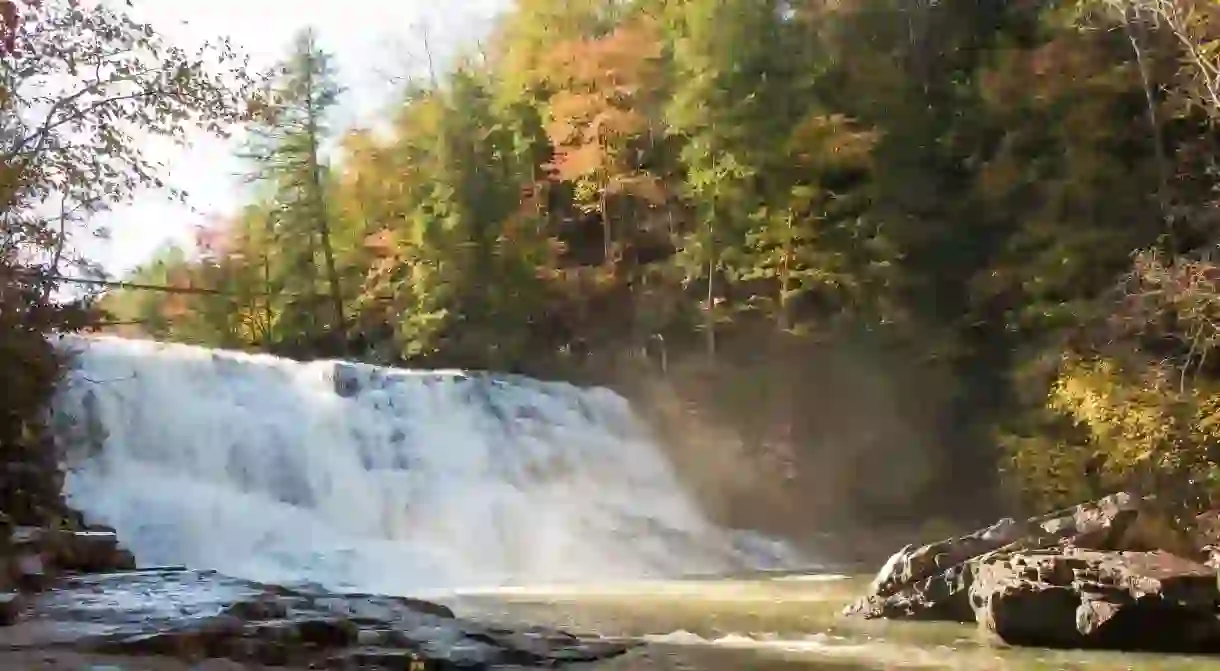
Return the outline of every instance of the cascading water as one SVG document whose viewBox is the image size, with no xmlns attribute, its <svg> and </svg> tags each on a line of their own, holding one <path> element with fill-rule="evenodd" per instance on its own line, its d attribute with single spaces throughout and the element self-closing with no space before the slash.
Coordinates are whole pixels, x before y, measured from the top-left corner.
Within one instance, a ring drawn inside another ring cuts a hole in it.
<svg viewBox="0 0 1220 671">
<path fill-rule="evenodd" d="M 54 405 L 57 431 L 69 454 L 68 497 L 89 519 L 113 526 L 143 564 L 186 564 L 273 583 L 311 581 L 335 588 L 387 593 L 542 582 L 627 579 L 764 567 L 729 534 L 709 523 L 682 491 L 667 460 L 633 416 L 625 400 L 611 392 L 515 377 L 440 371 L 419 372 L 332 361 L 301 363 L 273 357 L 133 340 L 72 337 L 59 344 L 77 352 L 75 364 Z"/>
</svg>

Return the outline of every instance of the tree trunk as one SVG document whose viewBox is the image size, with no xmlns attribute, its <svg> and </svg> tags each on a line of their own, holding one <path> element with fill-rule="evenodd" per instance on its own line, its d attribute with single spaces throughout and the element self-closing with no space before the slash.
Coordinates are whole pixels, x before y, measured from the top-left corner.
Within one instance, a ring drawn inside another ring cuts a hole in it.
<svg viewBox="0 0 1220 671">
<path fill-rule="evenodd" d="M 714 294 L 717 250 L 715 237 L 716 229 L 715 225 L 718 209 L 714 203 L 709 226 L 708 282 L 705 313 L 705 330 L 707 353 L 709 363 L 714 363 L 716 358 L 716 342 L 714 304 Z"/>
<path fill-rule="evenodd" d="M 340 354 L 346 351 L 346 325 L 340 281 L 334 258 L 333 247 L 331 243 L 330 230 L 319 156 L 320 151 L 318 111 L 312 97 L 307 103 L 310 174 L 313 199 L 329 288 L 331 306 L 335 323 L 332 333 L 337 348 L 336 353 Z M 312 66 L 307 74 L 308 88 L 312 93 Z"/>
<path fill-rule="evenodd" d="M 1136 26 L 1131 22 L 1127 8 L 1122 7 L 1122 23 L 1137 62 L 1146 104 L 1146 114 L 1154 149 L 1154 154 L 1158 175 L 1157 200 L 1166 229 L 1168 251 L 1172 254 L 1178 253 L 1176 237 L 1168 200 L 1169 166 L 1159 122 L 1151 77 L 1140 41 Z"/>
</svg>

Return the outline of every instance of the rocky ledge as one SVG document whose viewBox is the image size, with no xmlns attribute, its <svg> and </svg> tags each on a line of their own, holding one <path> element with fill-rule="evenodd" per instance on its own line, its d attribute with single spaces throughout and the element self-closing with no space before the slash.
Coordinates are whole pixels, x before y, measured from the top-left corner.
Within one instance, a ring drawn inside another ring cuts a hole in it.
<svg viewBox="0 0 1220 671">
<path fill-rule="evenodd" d="M 333 593 L 317 588 L 291 589 L 228 577 L 209 571 L 166 568 L 61 577 L 53 588 L 27 598 L 20 622 L 0 631 L 0 646 L 10 649 L 65 649 L 119 655 L 158 655 L 193 661 L 220 657 L 247 664 L 313 668 L 410 669 L 415 661 L 428 669 L 552 668 L 618 656 L 633 647 L 631 643 L 541 629 L 519 630 L 494 627 L 458 618 L 445 606 L 407 598 Z"/>
<path fill-rule="evenodd" d="M 844 610 L 848 616 L 977 622 L 984 633 L 1007 644 L 1172 652 L 1220 653 L 1220 591 L 1216 570 L 1206 563 L 1208 548 L 1180 530 L 1146 501 L 1127 494 L 1117 494 L 1101 500 L 1020 522 L 1008 518 L 972 534 L 921 546 L 908 545 L 893 555 L 874 579 L 867 594 Z"/>
<path fill-rule="evenodd" d="M 177 567 L 136 570 L 133 556 L 121 548 L 114 531 L 103 528 L 80 531 L 6 525 L 0 517 L 0 646 L 7 651 L 61 649 L 87 653 L 170 656 L 191 662 L 212 658 L 229 659 L 239 663 L 305 668 L 428 669 L 554 668 L 618 656 L 634 647 L 633 643 L 543 629 L 508 629 L 463 620 L 443 605 L 408 598 L 334 593 L 316 586 L 287 588 Z"/>
</svg>

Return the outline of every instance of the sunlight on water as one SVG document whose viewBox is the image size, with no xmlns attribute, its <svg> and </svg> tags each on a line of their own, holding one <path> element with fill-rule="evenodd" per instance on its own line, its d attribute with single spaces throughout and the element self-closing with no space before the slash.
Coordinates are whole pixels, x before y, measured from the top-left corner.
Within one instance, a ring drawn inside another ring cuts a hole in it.
<svg viewBox="0 0 1220 671">
<path fill-rule="evenodd" d="M 744 580 L 647 581 L 627 584 L 566 586 L 548 594 L 545 589 L 501 590 L 480 594 L 467 593 L 451 603 L 460 611 L 517 623 L 551 624 L 609 635 L 640 636 L 651 644 L 639 654 L 598 668 L 727 671 L 754 669 L 773 671 L 828 670 L 950 669 L 964 671 L 1059 671 L 1065 669 L 1111 670 L 1192 671 L 1220 668 L 1220 661 L 1196 657 L 1000 648 L 986 643 L 971 624 L 868 621 L 841 617 L 842 605 L 866 587 L 869 576 L 844 577 L 815 574 Z"/>
</svg>

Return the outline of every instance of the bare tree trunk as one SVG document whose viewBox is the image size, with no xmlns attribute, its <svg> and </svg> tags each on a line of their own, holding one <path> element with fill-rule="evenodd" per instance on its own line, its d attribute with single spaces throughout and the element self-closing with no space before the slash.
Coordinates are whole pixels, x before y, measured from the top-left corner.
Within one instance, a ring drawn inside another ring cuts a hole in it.
<svg viewBox="0 0 1220 671">
<path fill-rule="evenodd" d="M 346 350 L 346 325 L 340 281 L 334 257 L 330 233 L 329 219 L 319 156 L 320 151 L 318 110 L 312 99 L 307 102 L 307 133 L 309 145 L 309 164 L 312 195 L 329 288 L 331 306 L 335 322 L 333 332 L 338 354 Z M 307 89 L 312 91 L 312 66 L 307 71 Z"/>
<path fill-rule="evenodd" d="M 273 335 L 273 313 L 271 301 L 271 280 L 270 257 L 268 251 L 273 240 L 273 218 L 268 215 L 264 228 L 265 239 L 262 262 L 263 280 L 263 290 L 265 294 L 263 301 L 263 309 L 265 325 L 263 342 L 264 346 L 270 346 Z"/>
<path fill-rule="evenodd" d="M 1206 39 L 1192 31 L 1192 21 L 1196 26 L 1200 20 L 1206 21 L 1209 17 L 1216 18 L 1215 8 L 1208 6 L 1210 2 L 1195 2 L 1191 0 L 1144 0 L 1152 5 L 1152 10 L 1158 19 L 1164 21 L 1177 38 L 1186 52 L 1187 58 L 1199 83 L 1199 96 L 1211 107 L 1210 111 L 1213 117 L 1220 116 L 1220 61 Z M 1209 8 L 1212 14 L 1208 14 Z"/>
<path fill-rule="evenodd" d="M 716 259 L 717 250 L 715 241 L 717 208 L 713 202 L 713 209 L 709 227 L 708 282 L 705 311 L 705 323 L 707 355 L 710 363 L 714 363 L 716 358 L 716 342 L 714 304 L 715 273 L 717 264 Z"/>
<path fill-rule="evenodd" d="M 439 86 L 438 77 L 435 65 L 430 39 L 430 30 L 426 21 L 421 21 L 419 28 L 421 39 L 424 49 L 431 84 L 434 90 Z"/>
<path fill-rule="evenodd" d="M 1139 11 L 1125 6 L 1121 8 L 1123 27 L 1136 59 L 1146 103 L 1146 114 L 1154 147 L 1154 153 L 1158 174 L 1157 200 L 1165 226 L 1169 252 L 1174 254 L 1178 251 L 1176 237 L 1168 200 L 1169 165 L 1164 145 L 1162 132 L 1160 127 L 1152 81 L 1145 55 L 1140 43 L 1138 27 L 1131 21 L 1131 13 Z"/>
<path fill-rule="evenodd" d="M 790 212 L 786 219 L 786 229 L 783 254 L 778 280 L 779 286 L 779 299 L 777 320 L 779 329 L 784 332 L 791 328 L 790 305 L 790 288 L 794 250 L 795 225 L 793 216 Z"/>
<path fill-rule="evenodd" d="M 50 266 L 50 272 L 52 277 L 59 275 L 63 255 L 66 244 L 67 236 L 66 232 L 68 213 L 66 205 L 67 201 L 67 194 L 61 194 L 58 237 L 55 251 Z M 45 304 L 49 300 L 56 285 L 54 281 L 48 281 L 43 290 L 42 300 Z"/>
</svg>

